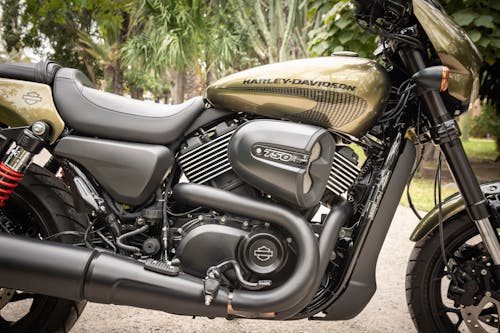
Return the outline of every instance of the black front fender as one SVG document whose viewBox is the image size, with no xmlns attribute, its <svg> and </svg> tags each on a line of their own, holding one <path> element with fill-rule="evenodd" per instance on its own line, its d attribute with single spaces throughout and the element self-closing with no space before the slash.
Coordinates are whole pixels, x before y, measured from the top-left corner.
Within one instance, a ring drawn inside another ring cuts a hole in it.
<svg viewBox="0 0 500 333">
<path fill-rule="evenodd" d="M 410 236 L 410 241 L 418 241 L 433 231 L 439 224 L 439 211 L 436 205 L 429 213 L 425 215 Z M 442 208 L 442 217 L 444 223 L 452 219 L 452 217 L 465 211 L 465 204 L 461 194 L 457 193 L 445 199 L 441 206 Z M 483 192 L 488 198 L 500 195 L 500 180 L 495 180 L 480 185 Z M 500 200 L 498 197 L 496 200 Z"/>
</svg>

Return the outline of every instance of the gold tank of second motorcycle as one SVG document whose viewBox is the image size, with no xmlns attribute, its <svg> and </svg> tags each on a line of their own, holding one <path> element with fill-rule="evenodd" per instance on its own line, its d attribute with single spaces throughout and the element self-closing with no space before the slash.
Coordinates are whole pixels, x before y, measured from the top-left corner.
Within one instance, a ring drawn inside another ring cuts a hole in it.
<svg viewBox="0 0 500 333">
<path fill-rule="evenodd" d="M 331 130 L 343 132 L 355 136 L 362 136 L 378 119 L 385 107 L 389 95 L 390 83 L 385 69 L 373 60 L 349 56 L 332 56 L 295 60 L 261 66 L 233 74 L 218 81 L 208 87 L 207 98 L 216 107 L 237 112 L 252 113 L 269 117 L 287 119 L 317 125 Z"/>
</svg>

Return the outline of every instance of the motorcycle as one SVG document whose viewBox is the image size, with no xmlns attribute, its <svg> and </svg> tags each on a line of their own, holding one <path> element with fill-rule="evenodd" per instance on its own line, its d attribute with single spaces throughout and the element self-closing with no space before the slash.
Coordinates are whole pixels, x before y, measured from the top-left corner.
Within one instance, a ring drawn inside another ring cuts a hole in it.
<svg viewBox="0 0 500 333">
<path fill-rule="evenodd" d="M 357 1 L 357 19 L 363 28 L 380 36 L 375 62 L 351 52 L 336 52 L 330 57 L 295 60 L 249 69 L 224 78 L 207 87 L 206 98 L 197 97 L 179 105 L 163 105 L 138 101 L 96 90 L 84 73 L 49 62 L 34 64 L 0 64 L 0 287 L 0 309 L 24 299 L 32 302 L 26 315 L 12 322 L 0 316 L 0 332 L 38 332 L 69 331 L 89 301 L 139 307 L 190 316 L 279 320 L 346 320 L 357 316 L 376 291 L 375 271 L 377 258 L 404 188 L 413 174 L 418 148 L 430 140 L 440 149 L 461 193 L 441 201 L 439 165 L 437 171 L 437 206 L 422 219 L 410 238 L 416 243 L 407 266 L 407 295 L 411 316 L 419 332 L 455 332 L 465 328 L 473 332 L 498 331 L 500 252 L 498 233 L 500 198 L 500 181 L 479 185 L 462 146 L 455 117 L 465 112 L 478 95 L 480 55 L 471 40 L 434 0 Z M 30 162 L 44 148 L 52 155 L 43 168 Z M 330 209 L 319 221 L 312 220 L 321 206 Z"/>
</svg>

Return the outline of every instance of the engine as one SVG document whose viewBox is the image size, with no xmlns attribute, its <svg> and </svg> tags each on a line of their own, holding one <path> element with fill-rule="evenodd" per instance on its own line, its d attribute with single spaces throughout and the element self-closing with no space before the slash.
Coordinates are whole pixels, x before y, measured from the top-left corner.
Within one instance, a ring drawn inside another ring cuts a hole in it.
<svg viewBox="0 0 500 333">
<path fill-rule="evenodd" d="M 189 182 L 214 186 L 229 190 L 244 184 L 243 178 L 250 179 L 245 181 L 268 195 L 273 195 L 279 198 L 287 197 L 292 191 L 282 188 L 283 185 L 277 184 L 277 180 L 283 177 L 283 173 L 288 175 L 284 182 L 292 182 L 299 190 L 302 180 L 302 190 L 311 188 L 312 177 L 318 178 L 319 163 L 329 165 L 327 157 L 323 157 L 324 161 L 320 161 L 317 147 L 321 146 L 323 156 L 333 155 L 333 160 L 327 171 L 321 169 L 319 174 L 325 178 L 315 180 L 318 184 L 326 178 L 326 189 L 336 195 L 342 195 L 352 186 L 361 170 L 357 167 L 358 157 L 350 147 L 342 145 L 336 146 L 334 141 L 326 139 L 327 134 L 331 139 L 331 133 L 324 131 L 314 131 L 317 127 L 282 121 L 263 120 L 251 121 L 242 125 L 240 120 L 232 120 L 227 122 L 223 122 L 202 134 L 191 137 L 186 142 L 177 159 Z M 315 196 L 314 204 L 319 202 L 325 191 L 324 186 L 318 186 L 320 194 Z M 242 147 L 242 140 L 256 141 L 246 145 L 251 147 Z M 301 192 L 298 190 L 290 196 L 300 197 Z M 239 133 L 235 141 L 233 136 L 238 128 Z M 263 182 L 263 178 L 267 184 L 256 184 L 256 181 Z M 307 157 L 314 162 L 308 165 Z M 234 156 L 230 159 L 230 147 Z M 310 139 L 314 135 L 323 137 Z M 313 146 L 309 149 L 299 146 Z M 288 145 L 295 140 L 293 147 Z M 243 129 L 251 134 L 242 133 Z M 316 174 L 311 177 L 307 172 Z M 290 202 L 290 198 L 282 200 Z M 278 190 L 272 188 L 280 186 Z M 327 146 L 332 147 L 331 151 Z"/>
<path fill-rule="evenodd" d="M 348 146 L 336 145 L 331 133 L 319 127 L 276 120 L 261 120 L 247 121 L 232 119 L 189 138 L 184 144 L 177 158 L 184 174 L 190 182 L 213 186 L 247 196 L 271 198 L 286 205 L 304 209 L 315 207 L 328 195 L 344 195 L 353 184 L 360 172 L 357 166 L 357 156 Z M 212 212 L 192 216 L 176 223 L 177 227 L 174 231 L 176 246 L 176 256 L 180 261 L 184 272 L 203 278 L 212 267 L 222 267 L 229 282 L 233 287 L 258 289 L 258 281 L 272 281 L 272 287 L 280 285 L 292 270 L 295 264 L 295 253 L 293 240 L 281 230 L 272 227 L 265 221 L 256 221 L 228 215 L 223 212 Z"/>
</svg>

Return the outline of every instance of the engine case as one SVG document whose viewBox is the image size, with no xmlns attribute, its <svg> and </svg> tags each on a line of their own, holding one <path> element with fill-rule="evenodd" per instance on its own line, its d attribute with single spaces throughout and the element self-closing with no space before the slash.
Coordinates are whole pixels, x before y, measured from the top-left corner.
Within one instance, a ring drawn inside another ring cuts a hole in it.
<svg viewBox="0 0 500 333">
<path fill-rule="evenodd" d="M 283 121 L 271 120 L 255 120 L 240 126 L 233 135 L 229 143 L 229 160 L 232 168 L 240 178 L 252 186 L 272 196 L 303 208 L 309 208 L 319 203 L 327 185 L 335 150 L 335 141 L 328 131 L 320 127 Z"/>
</svg>

